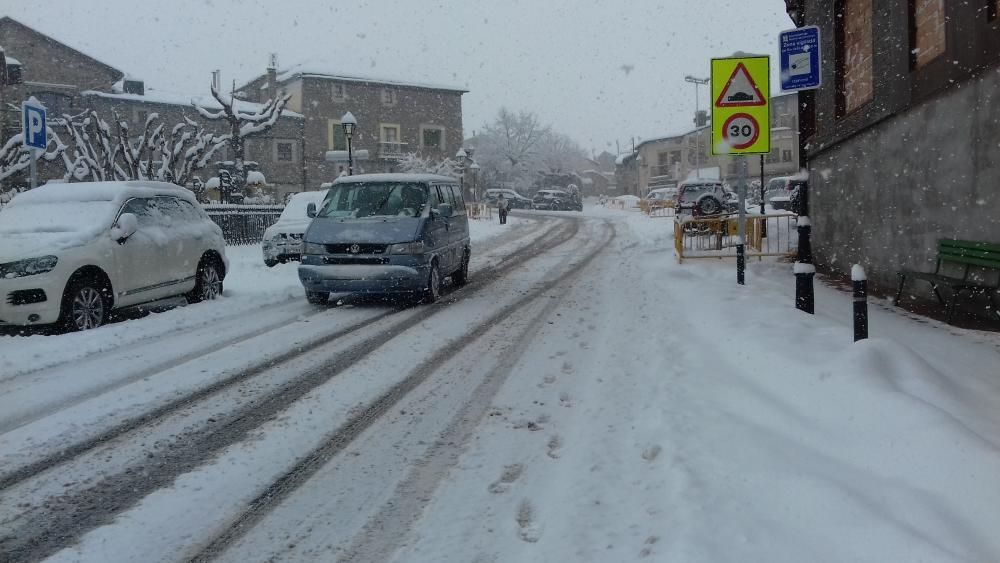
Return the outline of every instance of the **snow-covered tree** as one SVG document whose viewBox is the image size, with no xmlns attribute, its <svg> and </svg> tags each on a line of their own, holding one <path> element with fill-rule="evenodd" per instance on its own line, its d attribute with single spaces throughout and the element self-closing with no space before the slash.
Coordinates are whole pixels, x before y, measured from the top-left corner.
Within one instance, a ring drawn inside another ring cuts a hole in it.
<svg viewBox="0 0 1000 563">
<path fill-rule="evenodd" d="M 576 171 L 586 166 L 587 154 L 578 144 L 566 135 L 548 130 L 539 142 L 537 152 L 537 163 L 540 169 L 548 173 L 563 173 Z"/>
<path fill-rule="evenodd" d="M 448 158 L 438 161 L 428 157 L 423 157 L 415 153 L 409 153 L 399 160 L 396 167 L 401 173 L 422 173 L 435 174 L 457 178 L 460 174 L 461 163 Z"/>
<path fill-rule="evenodd" d="M 30 153 L 24 144 L 23 133 L 18 133 L 8 139 L 0 150 L 0 182 L 29 168 L 31 159 Z M 38 161 L 52 162 L 60 158 L 66 149 L 59 136 L 50 130 L 47 148 L 37 155 Z"/>
<path fill-rule="evenodd" d="M 265 133 L 272 128 L 280 117 L 291 96 L 287 94 L 280 95 L 277 100 L 269 100 L 256 112 L 246 112 L 239 109 L 240 102 L 234 95 L 222 96 L 214 84 L 211 89 L 212 95 L 223 108 L 217 111 L 212 111 L 192 102 L 195 109 L 205 119 L 211 121 L 223 121 L 228 124 L 230 132 L 224 136 L 231 152 L 230 157 L 234 162 L 233 191 L 242 193 L 246 185 L 245 152 L 245 139 Z"/>
</svg>

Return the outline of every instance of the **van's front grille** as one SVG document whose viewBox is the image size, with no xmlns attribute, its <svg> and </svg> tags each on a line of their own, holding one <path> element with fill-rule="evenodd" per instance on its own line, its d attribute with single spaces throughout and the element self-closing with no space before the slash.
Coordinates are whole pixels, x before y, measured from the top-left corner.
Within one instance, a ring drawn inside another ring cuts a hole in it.
<svg viewBox="0 0 1000 563">
<path fill-rule="evenodd" d="M 387 253 L 387 245 L 367 244 L 362 244 L 330 244 L 326 245 L 326 250 L 328 254 L 346 254 L 350 255 L 367 254 L 381 255 Z"/>
</svg>

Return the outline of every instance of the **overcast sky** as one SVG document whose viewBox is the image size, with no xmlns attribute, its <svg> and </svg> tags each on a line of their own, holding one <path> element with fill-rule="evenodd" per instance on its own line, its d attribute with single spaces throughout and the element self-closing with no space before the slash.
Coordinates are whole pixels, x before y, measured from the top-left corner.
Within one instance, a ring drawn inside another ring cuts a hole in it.
<svg viewBox="0 0 1000 563">
<path fill-rule="evenodd" d="M 741 51 L 770 54 L 775 67 L 778 31 L 792 27 L 781 0 L 431 0 L 371 0 L 347 3 L 319 0 L 0 0 L 0 15 L 8 15 L 145 81 L 148 87 L 180 93 L 206 93 L 212 69 L 222 69 L 224 83 L 244 81 L 265 70 L 269 53 L 278 52 L 280 67 L 311 58 L 349 74 L 456 85 L 470 90 L 463 103 L 466 136 L 480 128 L 501 106 L 534 111 L 545 122 L 574 138 L 588 150 L 615 150 L 616 139 L 625 147 L 632 137 L 651 138 L 690 127 L 694 109 L 694 87 L 683 80 L 686 74 L 709 76 L 709 58 Z M 709 102 L 706 88 L 702 88 L 702 108 Z"/>
</svg>

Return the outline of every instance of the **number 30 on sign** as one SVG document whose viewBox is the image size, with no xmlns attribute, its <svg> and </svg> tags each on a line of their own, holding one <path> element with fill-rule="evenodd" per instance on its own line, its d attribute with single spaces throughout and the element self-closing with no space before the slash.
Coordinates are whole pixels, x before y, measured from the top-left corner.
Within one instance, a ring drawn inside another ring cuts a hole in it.
<svg viewBox="0 0 1000 563">
<path fill-rule="evenodd" d="M 754 117 L 745 113 L 739 113 L 731 116 L 724 124 L 723 129 L 723 136 L 727 144 L 731 149 L 738 150 L 743 150 L 753 146 L 759 137 L 760 133 L 760 125 Z"/>
</svg>

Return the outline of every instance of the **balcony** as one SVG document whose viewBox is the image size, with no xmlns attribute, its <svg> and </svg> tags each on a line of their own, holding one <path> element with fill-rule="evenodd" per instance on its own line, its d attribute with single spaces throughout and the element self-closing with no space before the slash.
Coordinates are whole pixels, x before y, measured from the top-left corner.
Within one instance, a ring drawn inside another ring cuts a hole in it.
<svg viewBox="0 0 1000 563">
<path fill-rule="evenodd" d="M 409 143 L 395 142 L 379 142 L 379 158 L 385 160 L 397 160 L 401 159 L 406 155 L 408 151 L 407 147 Z"/>
</svg>

